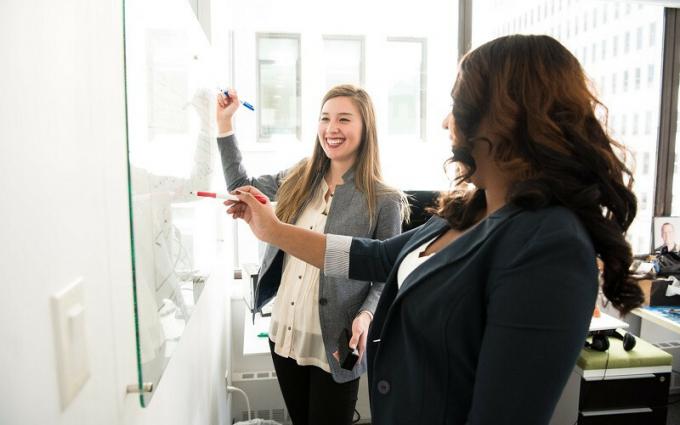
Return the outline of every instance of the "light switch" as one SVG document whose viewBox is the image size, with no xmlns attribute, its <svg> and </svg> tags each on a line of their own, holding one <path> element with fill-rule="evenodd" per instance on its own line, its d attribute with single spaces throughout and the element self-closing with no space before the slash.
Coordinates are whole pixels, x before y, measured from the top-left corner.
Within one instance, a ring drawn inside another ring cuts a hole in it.
<svg viewBox="0 0 680 425">
<path fill-rule="evenodd" d="M 75 282 L 53 296 L 51 300 L 55 337 L 58 371 L 62 410 L 66 408 L 88 379 L 90 374 L 89 361 L 87 353 L 84 296 L 82 278 L 78 278 Z"/>
</svg>

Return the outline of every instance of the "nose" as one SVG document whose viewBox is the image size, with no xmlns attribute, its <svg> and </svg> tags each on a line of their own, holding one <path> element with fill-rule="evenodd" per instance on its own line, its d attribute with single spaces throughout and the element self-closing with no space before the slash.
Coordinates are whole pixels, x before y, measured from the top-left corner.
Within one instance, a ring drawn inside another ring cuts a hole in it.
<svg viewBox="0 0 680 425">
<path fill-rule="evenodd" d="M 448 113 L 445 117 L 442 123 L 443 130 L 444 129 L 449 129 L 449 125 L 451 118 L 452 113 Z"/>
<path fill-rule="evenodd" d="M 332 119 L 328 124 L 326 128 L 326 132 L 329 133 L 335 133 L 338 129 L 337 125 L 336 124 Z"/>
</svg>

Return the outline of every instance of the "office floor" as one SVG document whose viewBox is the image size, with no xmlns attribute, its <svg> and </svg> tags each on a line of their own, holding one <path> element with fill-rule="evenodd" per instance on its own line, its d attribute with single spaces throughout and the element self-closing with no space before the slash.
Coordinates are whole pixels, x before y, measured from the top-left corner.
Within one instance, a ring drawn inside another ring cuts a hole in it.
<svg viewBox="0 0 680 425">
<path fill-rule="evenodd" d="M 667 421 L 667 425 L 675 425 L 680 424 L 680 401 L 670 405 L 668 410 Z M 679 395 L 675 395 L 670 397 L 670 402 L 678 400 Z"/>
<path fill-rule="evenodd" d="M 676 425 L 680 424 L 680 401 L 679 401 L 669 406 L 666 425 Z M 669 403 L 674 401 L 679 400 L 680 395 L 674 395 L 670 397 Z M 358 424 L 365 425 L 370 425 L 370 422 L 359 421 Z"/>
</svg>

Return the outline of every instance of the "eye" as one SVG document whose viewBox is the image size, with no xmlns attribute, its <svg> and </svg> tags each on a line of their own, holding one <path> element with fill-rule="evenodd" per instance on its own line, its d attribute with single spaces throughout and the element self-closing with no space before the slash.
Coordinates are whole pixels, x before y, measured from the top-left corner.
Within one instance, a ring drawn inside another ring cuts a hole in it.
<svg viewBox="0 0 680 425">
<path fill-rule="evenodd" d="M 322 122 L 328 122 L 329 120 L 329 118 L 327 117 L 321 117 L 320 120 Z"/>
<path fill-rule="evenodd" d="M 347 118 L 341 118 L 340 121 L 343 122 L 348 122 L 351 121 Z"/>
</svg>

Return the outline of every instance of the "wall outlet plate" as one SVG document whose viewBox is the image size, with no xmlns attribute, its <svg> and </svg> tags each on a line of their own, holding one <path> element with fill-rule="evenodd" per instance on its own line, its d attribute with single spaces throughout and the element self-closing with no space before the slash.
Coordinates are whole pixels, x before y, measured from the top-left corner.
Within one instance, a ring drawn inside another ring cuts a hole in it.
<svg viewBox="0 0 680 425">
<path fill-rule="evenodd" d="M 83 282 L 83 278 L 78 278 L 75 282 L 52 296 L 51 301 L 55 340 L 60 392 L 61 406 L 63 410 L 67 407 L 89 378 L 90 374 L 89 360 L 87 352 Z"/>
</svg>

